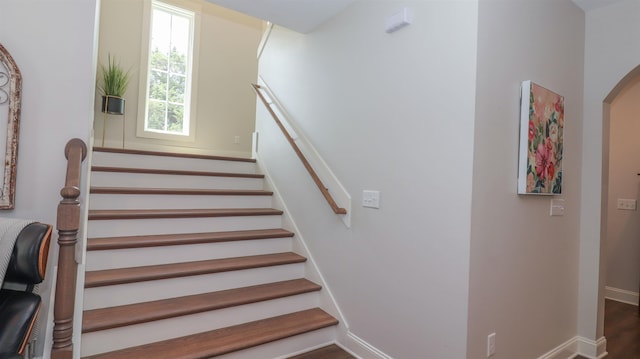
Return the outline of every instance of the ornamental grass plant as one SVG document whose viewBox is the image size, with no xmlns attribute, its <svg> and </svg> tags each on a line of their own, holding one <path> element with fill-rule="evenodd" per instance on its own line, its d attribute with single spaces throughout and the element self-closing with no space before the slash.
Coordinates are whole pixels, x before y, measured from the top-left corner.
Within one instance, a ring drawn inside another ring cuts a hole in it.
<svg viewBox="0 0 640 359">
<path fill-rule="evenodd" d="M 116 59 L 109 54 L 107 66 L 101 64 L 102 78 L 102 84 L 98 87 L 103 96 L 117 97 L 122 98 L 126 91 L 130 78 L 130 70 L 125 71 L 116 60 Z"/>
</svg>

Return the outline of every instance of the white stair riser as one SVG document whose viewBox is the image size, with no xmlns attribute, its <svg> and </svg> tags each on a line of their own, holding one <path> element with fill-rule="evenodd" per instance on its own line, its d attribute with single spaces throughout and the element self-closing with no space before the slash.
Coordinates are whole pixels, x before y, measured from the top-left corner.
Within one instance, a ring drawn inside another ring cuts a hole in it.
<svg viewBox="0 0 640 359">
<path fill-rule="evenodd" d="M 108 286 L 91 288 L 86 288 L 84 292 L 84 310 L 88 310 L 170 298 L 217 291 L 289 280 L 304 278 L 304 263 L 293 264 L 267 267 L 183 277 Z"/>
<path fill-rule="evenodd" d="M 120 194 L 91 194 L 90 209 L 98 210 L 103 209 L 154 209 L 161 208 L 184 209 L 232 208 L 268 208 L 272 206 L 272 196 L 250 196 L 206 195 L 142 195 Z"/>
<path fill-rule="evenodd" d="M 92 172 L 91 181 L 91 186 L 114 187 L 131 187 L 154 188 L 192 188 L 225 189 L 263 189 L 264 185 L 264 180 L 260 178 L 228 177 L 195 176 L 181 175 L 146 174 L 136 173 L 104 172 Z"/>
<path fill-rule="evenodd" d="M 87 252 L 87 262 L 86 267 L 87 271 L 154 265 L 195 261 L 275 253 L 290 252 L 292 247 L 291 238 L 282 238 L 278 239 L 270 239 L 254 240 L 186 245 L 111 250 L 91 251 Z"/>
<path fill-rule="evenodd" d="M 81 355 L 84 356 L 225 327 L 316 307 L 321 303 L 320 292 L 305 294 L 141 324 L 82 335 Z M 84 310 L 88 310 L 225 290 L 301 278 L 305 277 L 305 263 L 292 264 L 141 282 L 84 289 Z M 88 251 L 86 265 L 87 271 L 236 257 L 292 251 L 292 238 L 269 239 L 130 249 L 95 251 Z M 198 218 L 121 220 L 90 220 L 86 235 L 91 238 L 144 235 L 212 232 L 280 228 L 283 222 L 280 215 L 263 216 L 214 217 Z M 134 209 L 272 208 L 272 196 L 152 195 L 91 194 L 89 207 L 93 210 Z M 150 174 L 111 172 L 92 172 L 91 187 L 182 188 L 199 189 L 235 189 L 260 190 L 264 188 L 264 179 L 258 178 Z M 93 152 L 93 166 L 98 166 L 254 174 L 257 169 L 256 163 Z M 327 328 L 223 356 L 222 358 L 231 359 L 279 358 L 322 344 L 336 342 L 336 328 Z"/>
<path fill-rule="evenodd" d="M 337 332 L 334 327 L 330 327 L 280 340 L 255 347 L 232 353 L 216 357 L 216 359 L 243 359 L 272 358 L 283 359 L 288 358 L 295 354 L 308 351 L 311 348 L 316 348 L 337 342 Z"/>
<path fill-rule="evenodd" d="M 223 309 L 173 318 L 97 332 L 82 334 L 83 349 L 81 355 L 83 356 L 130 347 L 207 331 L 293 312 L 312 308 L 318 305 L 317 293 L 314 292 Z"/>
<path fill-rule="evenodd" d="M 266 215 L 264 216 L 211 217 L 201 218 L 180 218 L 158 219 L 118 220 L 93 220 L 89 221 L 88 230 L 88 238 L 122 236 L 146 235 L 157 234 L 173 234 L 189 232 L 191 233 L 246 230 L 281 228 L 281 216 L 277 215 Z"/>
<path fill-rule="evenodd" d="M 92 165 L 97 166 L 136 168 L 180 170 L 216 172 L 249 173 L 253 174 L 256 170 L 256 164 L 251 162 L 228 161 L 204 159 L 192 158 L 138 155 L 98 152 L 93 152 Z"/>
</svg>

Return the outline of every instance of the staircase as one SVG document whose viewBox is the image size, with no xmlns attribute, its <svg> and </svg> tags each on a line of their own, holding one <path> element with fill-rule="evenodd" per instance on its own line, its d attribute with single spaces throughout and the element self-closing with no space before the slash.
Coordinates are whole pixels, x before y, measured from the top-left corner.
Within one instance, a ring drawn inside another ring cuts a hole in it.
<svg viewBox="0 0 640 359">
<path fill-rule="evenodd" d="M 254 160 L 94 148 L 92 166 L 81 351 L 82 358 L 168 358 L 281 358 L 335 341 L 337 320 L 318 307 L 321 287 L 305 278 L 305 257 L 292 252 L 294 234 L 282 228 L 282 211 L 271 208 L 272 193 L 264 190 L 263 176 L 257 173 Z"/>
</svg>

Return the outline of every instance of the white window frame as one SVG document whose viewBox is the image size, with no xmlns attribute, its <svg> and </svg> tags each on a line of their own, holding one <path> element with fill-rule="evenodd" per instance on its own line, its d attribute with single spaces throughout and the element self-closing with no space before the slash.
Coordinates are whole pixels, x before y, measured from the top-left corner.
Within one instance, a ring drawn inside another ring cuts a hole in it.
<svg viewBox="0 0 640 359">
<path fill-rule="evenodd" d="M 201 6 L 190 1 L 152 0 L 145 0 L 141 45 L 139 93 L 136 137 L 183 142 L 195 142 L 197 107 L 197 90 L 200 20 Z M 191 68 L 191 77 L 187 79 L 187 89 L 189 102 L 186 106 L 184 123 L 188 124 L 188 134 L 179 134 L 145 130 L 145 126 L 148 103 L 148 78 L 151 41 L 151 23 L 152 11 L 155 6 L 180 14 L 193 14 L 193 20 L 191 36 L 192 46 L 192 55 L 187 66 Z"/>
</svg>

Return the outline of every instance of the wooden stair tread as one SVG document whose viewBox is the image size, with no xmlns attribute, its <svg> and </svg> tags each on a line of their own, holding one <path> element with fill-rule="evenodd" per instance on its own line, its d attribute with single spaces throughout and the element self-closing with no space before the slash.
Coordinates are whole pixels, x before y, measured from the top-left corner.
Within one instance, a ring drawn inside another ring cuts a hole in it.
<svg viewBox="0 0 640 359">
<path fill-rule="evenodd" d="M 224 217 L 237 216 L 251 216 L 274 215 L 281 215 L 284 211 L 270 208 L 233 208 L 229 209 L 225 208 L 223 209 L 144 209 L 122 210 L 89 210 L 88 220 L 95 220 L 137 219 L 180 218 Z"/>
<path fill-rule="evenodd" d="M 208 358 L 252 347 L 331 326 L 338 324 L 337 319 L 317 308 L 307 310 L 242 324 L 211 331 L 115 351 L 86 357 L 88 359 L 129 359 L 133 358 L 140 359 L 193 359 Z"/>
<path fill-rule="evenodd" d="M 356 358 L 337 345 L 333 344 L 324 347 L 301 354 L 290 357 L 287 359 L 356 359 Z"/>
<path fill-rule="evenodd" d="M 220 177 L 249 178 L 263 179 L 265 175 L 261 174 L 241 173 L 217 172 L 181 170 L 152 169 L 140 168 L 114 167 L 110 166 L 92 166 L 91 168 L 92 172 L 105 172 L 128 173 L 149 174 L 172 175 L 195 176 Z"/>
<path fill-rule="evenodd" d="M 114 269 L 93 271 L 87 271 L 85 279 L 85 288 L 89 288 L 112 285 L 164 279 L 231 271 L 306 262 L 306 258 L 297 254 L 291 252 L 281 253 L 219 259 L 189 262 Z"/>
<path fill-rule="evenodd" d="M 199 154 L 179 153 L 144 150 L 128 149 L 117 148 L 97 147 L 93 147 L 93 151 L 95 152 L 116 153 L 154 156 L 171 157 L 204 159 L 225 161 L 246 162 L 255 163 L 256 159 L 237 157 L 206 155 Z"/>
<path fill-rule="evenodd" d="M 240 276 L 254 274 L 265 277 L 249 286 L 231 282 L 219 291 L 195 294 L 189 288 L 186 294 L 167 288 L 173 298 L 160 299 L 156 296 L 126 300 L 138 303 L 108 307 L 99 290 L 88 290 L 84 300 L 90 300 L 92 309 L 83 313 L 82 333 L 88 333 L 86 344 L 82 349 L 87 358 L 185 359 L 196 358 L 211 358 L 336 325 L 339 321 L 319 308 L 310 309 L 264 319 L 265 314 L 247 315 L 242 324 L 215 329 L 222 324 L 206 325 L 231 314 L 229 309 L 238 310 L 283 305 L 292 300 L 306 308 L 316 307 L 317 298 L 312 293 L 322 290 L 319 285 L 297 275 L 280 275 L 281 270 L 299 271 L 306 258 L 292 252 L 251 255 L 247 252 L 239 252 L 246 244 L 239 243 L 230 247 L 237 257 L 212 259 L 199 254 L 190 262 L 159 264 L 163 257 L 144 267 L 135 262 L 127 262 L 127 268 L 85 271 L 85 288 L 103 288 L 115 295 L 121 290 L 129 290 L 139 282 L 157 287 L 180 280 L 189 281 L 192 275 L 195 284 L 208 278 L 217 278 L 217 273 L 237 271 Z M 95 196 L 97 201 L 106 201 L 95 207 L 107 209 L 89 210 L 89 220 L 131 220 L 135 232 L 126 232 L 126 227 L 119 228 L 117 233 L 108 231 L 109 222 L 88 222 L 96 225 L 96 237 L 88 240 L 87 249 L 92 251 L 170 246 L 167 251 L 180 250 L 179 245 L 215 243 L 207 248 L 215 251 L 216 243 L 247 240 L 276 239 L 269 242 L 247 242 L 268 248 L 280 248 L 286 238 L 295 236 L 292 232 L 269 225 L 256 226 L 265 221 L 252 216 L 281 216 L 283 211 L 271 208 L 196 208 L 186 204 L 194 201 L 187 196 L 272 196 L 273 192 L 262 189 L 255 180 L 263 180 L 266 176 L 254 173 L 254 159 L 95 147 L 94 152 L 172 157 L 171 163 L 180 162 L 178 171 L 159 164 L 155 169 L 150 157 L 138 158 L 134 164 L 117 163 L 118 156 L 95 156 L 97 165 L 90 168 L 96 175 L 95 185 L 89 189 L 89 194 L 121 194 L 129 209 L 121 209 L 107 201 L 107 196 Z M 246 228 L 231 226 L 222 232 L 190 233 L 217 229 L 188 229 L 217 217 L 241 217 L 254 217 L 241 219 L 237 225 L 248 224 Z M 185 226 L 161 232 L 183 232 L 175 234 L 151 234 L 160 230 L 145 232 L 137 229 L 142 226 L 152 227 L 161 222 Z M 130 254 L 134 261 L 137 252 L 124 251 L 96 253 L 88 257 L 100 261 L 112 255 Z M 149 326 L 168 332 L 162 335 L 144 335 L 145 340 L 134 339 Z M 146 201 L 145 195 L 176 195 L 169 201 Z M 194 327 L 173 330 L 174 323 L 188 327 L 195 324 L 202 332 L 194 334 Z M 198 188 L 183 188 L 173 182 L 183 180 Z M 273 267 L 277 273 L 260 273 L 262 267 Z M 184 199 L 188 201 L 173 210 L 174 202 Z M 317 338 L 324 341 L 328 333 L 326 328 Z M 102 166 L 97 162 L 102 158 L 111 162 Z M 232 272 L 223 276 L 225 280 L 235 278 Z M 218 161 L 234 161 L 247 163 L 224 164 Z M 209 163 L 190 159 L 217 160 Z M 201 250 L 200 246 L 190 246 L 189 250 Z M 137 199 L 145 200 L 144 204 L 135 205 Z M 179 334 L 183 337 L 162 340 Z M 152 339 L 157 343 L 142 344 Z M 166 282 L 150 282 L 172 278 Z M 187 168 L 192 163 L 199 168 Z M 126 345 L 132 348 L 116 349 Z M 111 351 L 97 355 L 101 350 Z M 174 218 L 183 220 L 162 221 Z"/>
<path fill-rule="evenodd" d="M 94 238 L 89 238 L 87 242 L 87 250 L 91 251 L 100 250 L 106 250 L 132 248 L 179 245 L 221 242 L 226 242 L 246 240 L 265 239 L 292 237 L 295 233 L 282 229 L 263 229 L 259 230 L 251 230 L 235 231 L 200 233 L 156 235 L 133 236 Z"/>
<path fill-rule="evenodd" d="M 227 189 L 202 189 L 180 188 L 151 188 L 129 187 L 90 187 L 90 193 L 95 194 L 123 194 L 146 195 L 206 195 L 229 196 L 272 196 L 274 192 L 262 190 L 249 190 Z"/>
<path fill-rule="evenodd" d="M 291 280 L 207 293 L 120 306 L 90 310 L 84 312 L 82 329 L 83 333 L 108 329 L 175 317 L 247 304 L 317 291 L 322 288 L 318 285 L 305 279 Z"/>
</svg>

